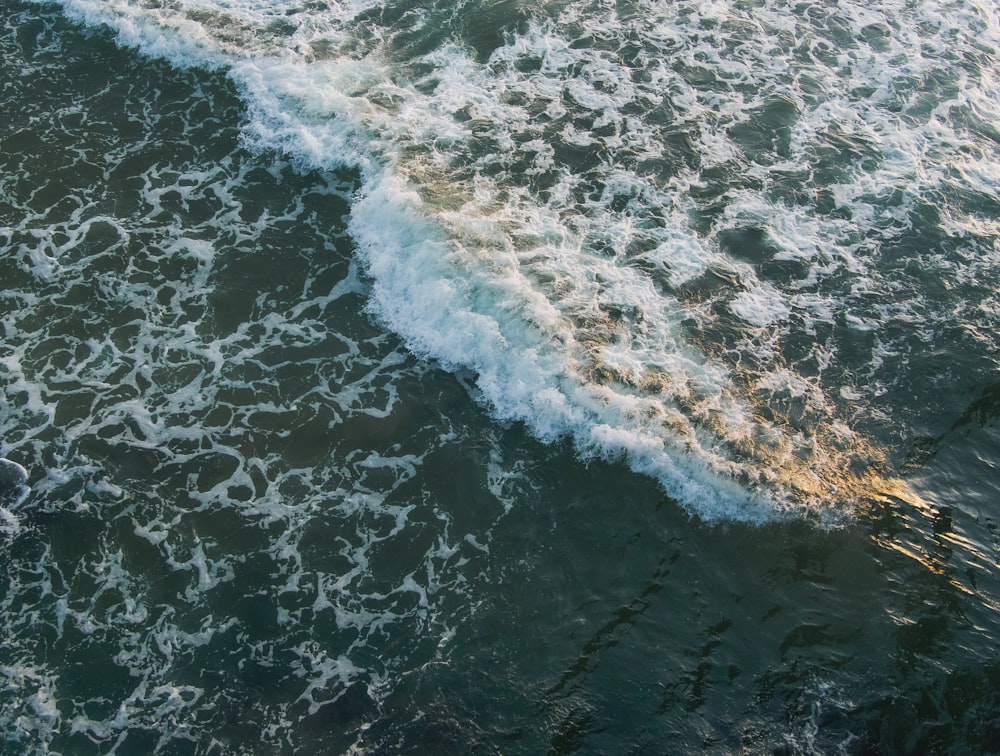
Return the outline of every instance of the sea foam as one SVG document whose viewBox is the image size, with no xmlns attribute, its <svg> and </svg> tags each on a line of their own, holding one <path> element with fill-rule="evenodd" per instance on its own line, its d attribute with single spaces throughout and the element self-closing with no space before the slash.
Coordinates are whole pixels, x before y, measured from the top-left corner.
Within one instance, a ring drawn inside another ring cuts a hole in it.
<svg viewBox="0 0 1000 756">
<path fill-rule="evenodd" d="M 850 480 L 856 461 L 835 432 L 865 392 L 845 384 L 854 368 L 833 329 L 886 332 L 927 315 L 919 300 L 886 304 L 899 287 L 881 269 L 883 250 L 911 234 L 923 208 L 950 182 L 987 195 L 998 189 L 993 171 L 960 168 L 962 151 L 992 157 L 996 149 L 954 119 L 955 111 L 995 116 L 996 83 L 975 39 L 997 36 L 996 12 L 975 4 L 957 18 L 938 4 L 799 6 L 767 3 L 752 12 L 726 4 L 639 2 L 642 12 L 623 16 L 600 3 L 566 3 L 512 30 L 487 51 L 453 36 L 442 42 L 424 15 L 405 33 L 389 27 L 378 44 L 355 23 L 375 3 L 347 3 L 288 15 L 279 3 L 173 4 L 167 8 L 68 0 L 63 5 L 78 19 L 114 26 L 123 42 L 175 62 L 226 69 L 248 103 L 247 144 L 281 151 L 310 168 L 353 167 L 362 178 L 349 225 L 372 288 L 368 307 L 416 353 L 455 371 L 473 371 L 480 399 L 499 418 L 523 421 L 543 440 L 569 436 L 584 455 L 626 459 L 635 469 L 656 477 L 687 509 L 702 516 L 757 520 L 790 508 L 804 511 L 851 500 L 873 480 Z M 950 234 L 990 233 L 989 225 L 949 209 L 943 226 Z M 971 52 L 969 69 L 948 75 L 954 39 Z M 793 391 L 772 379 L 776 369 L 799 372 L 809 391 Z M 433 42 L 414 58 L 407 51 L 423 33 Z"/>
</svg>

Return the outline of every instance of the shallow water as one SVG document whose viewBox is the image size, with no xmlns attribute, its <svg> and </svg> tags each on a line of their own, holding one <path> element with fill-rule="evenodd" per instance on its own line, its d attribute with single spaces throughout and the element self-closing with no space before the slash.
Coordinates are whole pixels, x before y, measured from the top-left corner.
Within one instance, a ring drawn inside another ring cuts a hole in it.
<svg viewBox="0 0 1000 756">
<path fill-rule="evenodd" d="M 183 6 L 69 5 L 70 22 L 54 7 L 4 2 L 0 193 L 2 544 L 0 703 L 4 751 L 37 753 L 322 753 L 985 752 L 1000 742 L 997 323 L 996 136 L 991 127 L 995 23 L 976 5 L 881 10 L 727 6 L 352 6 L 231 6 L 229 19 Z M 165 59 L 117 46 L 110 30 L 77 21 L 116 20 L 123 40 Z M 820 64 L 850 81 L 854 90 L 824 81 Z"/>
</svg>

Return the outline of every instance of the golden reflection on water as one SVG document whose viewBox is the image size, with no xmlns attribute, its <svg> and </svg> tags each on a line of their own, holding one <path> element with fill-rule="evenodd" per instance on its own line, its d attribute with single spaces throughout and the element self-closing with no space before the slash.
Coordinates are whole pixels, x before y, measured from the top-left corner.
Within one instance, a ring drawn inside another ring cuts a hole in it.
<svg viewBox="0 0 1000 756">
<path fill-rule="evenodd" d="M 912 486 L 901 480 L 894 480 L 888 488 L 875 489 L 865 508 L 865 515 L 874 526 L 871 536 L 873 542 L 883 549 L 903 556 L 922 567 L 926 571 L 943 579 L 948 586 L 971 598 L 976 598 L 984 607 L 993 612 L 1000 612 L 1000 599 L 978 588 L 979 576 L 997 572 L 998 564 L 980 545 L 960 531 L 954 520 L 955 513 L 951 507 L 937 505 L 927 500 Z"/>
</svg>

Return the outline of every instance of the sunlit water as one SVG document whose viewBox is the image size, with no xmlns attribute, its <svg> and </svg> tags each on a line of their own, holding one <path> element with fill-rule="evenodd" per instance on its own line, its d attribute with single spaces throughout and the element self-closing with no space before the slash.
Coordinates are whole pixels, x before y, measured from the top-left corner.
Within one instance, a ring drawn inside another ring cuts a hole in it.
<svg viewBox="0 0 1000 756">
<path fill-rule="evenodd" d="M 868 6 L 765 3 L 348 4 L 67 2 L 61 7 L 4 2 L 0 141 L 0 450 L 1 614 L 0 717 L 4 751 L 34 753 L 359 753 L 982 752 L 1000 742 L 998 332 L 1000 132 L 996 9 L 971 3 Z"/>
</svg>

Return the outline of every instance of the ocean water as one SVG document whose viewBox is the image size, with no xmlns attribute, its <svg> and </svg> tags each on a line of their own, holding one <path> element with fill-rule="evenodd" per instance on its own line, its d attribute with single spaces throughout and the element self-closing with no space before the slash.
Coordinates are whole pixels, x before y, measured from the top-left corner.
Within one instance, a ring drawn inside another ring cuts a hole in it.
<svg viewBox="0 0 1000 756">
<path fill-rule="evenodd" d="M 987 1 L 783 2 L 320 0 L 0 0 L 0 753 L 79 754 L 998 753 L 1000 743 L 1000 12 Z"/>
</svg>

